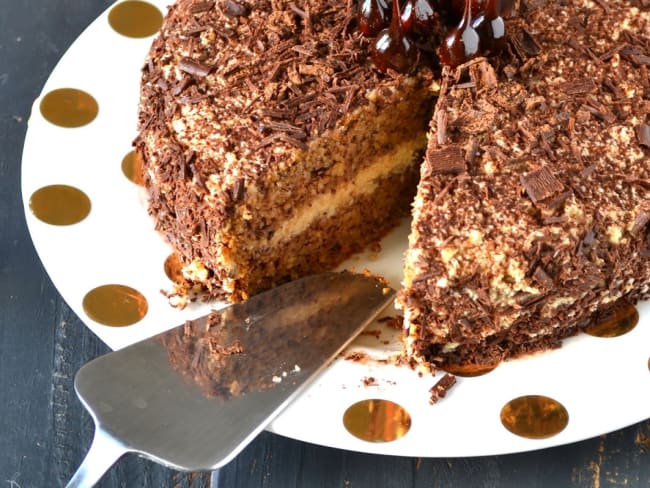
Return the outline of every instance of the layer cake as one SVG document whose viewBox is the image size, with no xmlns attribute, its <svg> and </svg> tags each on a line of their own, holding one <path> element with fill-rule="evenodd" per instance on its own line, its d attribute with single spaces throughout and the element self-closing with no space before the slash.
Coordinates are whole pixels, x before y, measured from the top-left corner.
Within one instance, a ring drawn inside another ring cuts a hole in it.
<svg viewBox="0 0 650 488">
<path fill-rule="evenodd" d="M 237 300 L 296 277 L 330 268 L 385 234 L 411 207 L 413 219 L 398 305 L 404 312 L 404 338 L 407 354 L 423 364 L 467 364 L 480 368 L 523 353 L 559 346 L 561 339 L 582 330 L 597 312 L 623 299 L 634 301 L 648 296 L 650 277 L 650 81 L 650 13 L 646 0 L 515 2 L 515 15 L 507 22 L 508 42 L 502 54 L 441 70 L 431 52 L 425 51 L 410 74 L 381 73 L 370 62 L 370 42 L 357 31 L 357 2 L 318 1 L 202 2 L 181 0 L 172 5 L 143 70 L 137 149 L 142 158 L 151 215 L 180 257 L 186 281 L 176 289 L 181 306 L 195 284 L 213 296 Z"/>
</svg>

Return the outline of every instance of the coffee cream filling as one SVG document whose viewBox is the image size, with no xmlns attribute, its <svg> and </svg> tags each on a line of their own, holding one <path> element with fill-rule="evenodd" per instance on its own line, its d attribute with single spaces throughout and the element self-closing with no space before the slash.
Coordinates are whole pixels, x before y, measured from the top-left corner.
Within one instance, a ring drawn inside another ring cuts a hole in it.
<svg viewBox="0 0 650 488">
<path fill-rule="evenodd" d="M 341 209 L 351 205 L 361 196 L 372 194 L 383 179 L 391 175 L 405 172 L 414 162 L 414 157 L 423 147 L 424 141 L 423 136 L 409 139 L 391 151 L 378 156 L 373 163 L 360 171 L 354 179 L 337 188 L 335 192 L 328 191 L 317 196 L 296 210 L 293 217 L 274 233 L 271 239 L 262 245 L 274 247 L 306 231 L 310 225 L 317 221 L 335 216 Z"/>
<path fill-rule="evenodd" d="M 359 198 L 373 193 L 386 177 L 405 172 L 411 165 L 419 163 L 414 159 L 426 143 L 425 134 L 421 134 L 402 143 L 391 151 L 383 153 L 374 159 L 373 163 L 359 171 L 353 179 L 331 191 L 317 195 L 312 200 L 307 202 L 295 210 L 294 217 L 286 221 L 273 235 L 270 239 L 265 241 L 247 242 L 250 251 L 257 249 L 278 246 L 285 242 L 306 231 L 310 225 L 323 219 L 334 217 L 344 208 L 354 205 Z M 208 270 L 200 258 L 196 258 L 191 264 L 184 267 L 182 271 L 185 278 L 189 280 L 201 283 L 208 283 Z M 223 246 L 219 246 L 216 258 L 220 266 L 229 270 L 228 274 L 232 277 L 236 276 L 238 272 L 238 266 L 232 259 Z M 234 282 L 233 278 L 223 278 L 221 285 L 226 292 L 233 291 Z"/>
</svg>

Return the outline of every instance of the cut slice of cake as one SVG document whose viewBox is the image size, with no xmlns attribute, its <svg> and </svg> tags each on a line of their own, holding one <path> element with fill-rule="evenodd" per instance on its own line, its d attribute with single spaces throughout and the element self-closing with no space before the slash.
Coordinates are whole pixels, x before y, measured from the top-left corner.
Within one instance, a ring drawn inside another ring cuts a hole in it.
<svg viewBox="0 0 650 488">
<path fill-rule="evenodd" d="M 648 296 L 650 285 L 650 143 L 646 135 L 650 130 L 650 11 L 639 2 L 575 0 L 571 2 L 522 2 L 521 17 L 509 24 L 509 50 L 489 63 L 480 59 L 445 73 L 431 125 L 430 137 L 415 203 L 404 280 L 399 302 L 405 316 L 405 339 L 408 353 L 424 363 L 486 366 L 526 352 L 557 347 L 562 339 L 586 327 L 594 313 L 622 299 L 634 301 Z"/>
<path fill-rule="evenodd" d="M 369 61 L 369 43 L 356 29 L 356 5 L 332 0 L 306 3 L 299 8 L 293 1 L 205 2 L 181 0 L 170 7 L 159 36 L 154 41 L 143 70 L 137 148 L 142 159 L 150 213 L 183 262 L 183 276 L 209 290 L 212 296 L 237 300 L 290 279 L 331 268 L 385 234 L 407 213 L 413 197 L 433 102 L 431 71 L 423 67 L 412 76 L 379 73 Z"/>
</svg>

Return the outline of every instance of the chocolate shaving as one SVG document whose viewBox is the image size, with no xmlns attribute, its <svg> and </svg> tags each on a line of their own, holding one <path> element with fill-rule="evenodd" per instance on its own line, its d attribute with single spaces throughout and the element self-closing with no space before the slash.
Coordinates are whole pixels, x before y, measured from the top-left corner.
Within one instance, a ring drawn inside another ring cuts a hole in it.
<svg viewBox="0 0 650 488">
<path fill-rule="evenodd" d="M 471 171 L 474 166 L 475 160 L 478 155 L 479 143 L 478 139 L 472 137 L 471 142 L 465 154 L 465 159 Z"/>
<path fill-rule="evenodd" d="M 434 149 L 430 147 L 427 149 L 426 158 L 430 168 L 431 174 L 451 174 L 456 175 L 464 172 L 466 168 L 465 165 L 465 160 L 461 146 L 456 145 L 452 145 L 439 149 Z"/>
<path fill-rule="evenodd" d="M 203 78 L 207 76 L 213 68 L 209 66 L 194 60 L 190 58 L 185 58 L 180 61 L 179 66 L 180 70 L 191 75 L 199 78 Z"/>
<path fill-rule="evenodd" d="M 212 9 L 214 7 L 215 3 L 214 1 L 202 1 L 204 2 L 200 2 L 192 4 L 189 8 L 189 12 L 192 14 L 196 14 L 208 11 Z"/>
<path fill-rule="evenodd" d="M 625 178 L 624 180 L 626 183 L 633 184 L 637 185 L 647 190 L 650 190 L 650 179 L 636 178 Z"/>
<path fill-rule="evenodd" d="M 553 175 L 547 167 L 544 167 L 537 170 L 529 172 L 528 174 L 520 176 L 520 181 L 529 197 L 535 204 L 560 192 L 564 189 L 563 185 L 560 180 Z"/>
<path fill-rule="evenodd" d="M 249 12 L 248 8 L 244 5 L 240 3 L 230 0 L 226 0 L 224 3 L 224 14 L 230 17 L 237 17 L 248 16 Z"/>
<path fill-rule="evenodd" d="M 447 393 L 456 383 L 456 376 L 446 373 L 429 391 L 431 395 L 430 400 L 430 404 L 436 404 L 440 399 L 445 397 Z"/>
<path fill-rule="evenodd" d="M 533 35 L 528 32 L 527 30 L 522 28 L 519 32 L 516 33 L 509 39 L 515 51 L 522 61 L 524 61 L 529 58 L 535 57 L 542 52 L 542 48 Z"/>
<path fill-rule="evenodd" d="M 294 137 L 289 136 L 285 133 L 278 133 L 278 139 L 297 148 L 305 151 L 308 149 L 308 145 L 302 141 Z"/>
<path fill-rule="evenodd" d="M 443 105 L 435 114 L 437 126 L 436 136 L 438 145 L 445 145 L 447 140 L 447 116 L 446 111 Z"/>
<path fill-rule="evenodd" d="M 597 87 L 595 83 L 592 78 L 581 78 L 567 82 L 560 85 L 560 89 L 568 95 L 573 95 L 589 93 L 593 93 L 597 91 Z"/>
<path fill-rule="evenodd" d="M 610 9 L 605 0 L 593 0 L 606 12 L 604 13 L 609 13 L 610 11 Z"/>
<path fill-rule="evenodd" d="M 614 55 L 619 53 L 626 45 L 624 43 L 623 45 L 617 46 L 607 51 L 599 56 L 600 61 L 607 61 L 613 57 Z"/>
<path fill-rule="evenodd" d="M 183 77 L 182 79 L 178 81 L 171 91 L 172 96 L 177 96 L 185 90 L 191 83 L 191 79 L 187 77 Z"/>
<path fill-rule="evenodd" d="M 650 148 L 650 125 L 642 123 L 636 127 L 636 134 L 640 145 Z"/>
<path fill-rule="evenodd" d="M 243 178 L 236 179 L 236 181 L 232 189 L 232 198 L 235 203 L 243 200 L 245 193 L 245 183 Z"/>
<path fill-rule="evenodd" d="M 610 124 L 614 123 L 616 120 L 616 116 L 604 105 L 596 100 L 591 99 L 589 104 L 585 104 L 581 106 L 580 110 L 584 110 L 590 113 L 600 119 Z"/>
<path fill-rule="evenodd" d="M 306 132 L 300 128 L 284 122 L 271 122 L 261 126 L 261 129 L 269 129 L 274 131 L 290 133 L 294 138 L 301 140 L 306 138 L 307 136 Z"/>
<path fill-rule="evenodd" d="M 635 219 L 633 226 L 631 230 L 631 234 L 636 235 L 642 232 L 650 221 L 650 213 L 645 210 L 641 210 Z"/>
<path fill-rule="evenodd" d="M 580 255 L 584 255 L 585 248 L 589 248 L 595 239 L 595 233 L 592 227 L 586 234 L 582 240 L 578 243 L 577 254 Z"/>
<path fill-rule="evenodd" d="M 633 63 L 639 66 L 645 65 L 646 66 L 650 66 L 650 56 L 639 54 L 632 54 L 628 56 L 630 60 Z"/>
<path fill-rule="evenodd" d="M 533 274 L 533 278 L 537 283 L 546 288 L 552 288 L 554 285 L 554 281 L 540 265 L 535 270 Z"/>
</svg>

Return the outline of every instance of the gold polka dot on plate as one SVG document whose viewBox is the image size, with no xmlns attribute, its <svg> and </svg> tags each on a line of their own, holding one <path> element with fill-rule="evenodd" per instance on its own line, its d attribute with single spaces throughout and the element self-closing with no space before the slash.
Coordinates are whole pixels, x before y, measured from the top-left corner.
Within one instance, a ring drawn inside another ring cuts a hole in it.
<svg viewBox="0 0 650 488">
<path fill-rule="evenodd" d="M 180 258 L 176 253 L 171 253 L 166 259 L 164 263 L 164 269 L 165 273 L 170 280 L 176 283 L 183 283 L 183 276 L 182 272 L 183 264 Z"/>
<path fill-rule="evenodd" d="M 137 185 L 143 185 L 141 170 L 142 166 L 142 161 L 139 155 L 136 151 L 131 151 L 122 159 L 121 168 L 124 175 L 131 181 Z"/>
<path fill-rule="evenodd" d="M 507 403 L 502 409 L 500 415 L 501 421 L 505 428 L 511 432 L 522 437 L 533 439 L 544 439 L 560 433 L 568 424 L 569 416 L 565 407 L 560 403 L 552 398 L 540 395 L 529 395 L 516 398 Z"/>
<path fill-rule="evenodd" d="M 91 207 L 91 202 L 87 195 L 82 191 L 74 187 L 60 184 L 43 187 L 33 193 L 30 198 L 29 205 L 31 211 L 39 220 L 52 225 L 70 225 L 75 224 L 85 219 L 89 214 Z"/>
<path fill-rule="evenodd" d="M 371 399 L 358 402 L 350 406 L 343 415 L 343 422 L 345 427 L 351 434 L 360 439 L 371 442 L 390 442 L 402 437 L 409 431 L 411 424 L 410 414 L 400 405 L 391 401 L 380 399 Z"/>
<path fill-rule="evenodd" d="M 442 366 L 441 370 L 442 369 L 446 372 L 452 374 L 456 376 L 465 377 L 475 377 L 484 375 L 494 370 L 498 365 L 498 363 L 491 365 L 483 365 L 465 364 L 461 365 L 457 364 L 451 364 Z"/>
<path fill-rule="evenodd" d="M 125 36 L 133 38 L 141 38 L 148 37 L 158 32 L 162 24 L 163 16 L 160 10 L 156 7 L 148 2 L 136 0 L 127 0 L 116 4 L 109 12 L 108 20 L 111 27 L 119 33 Z"/>
<path fill-rule="evenodd" d="M 637 324 L 639 320 L 639 314 L 637 308 L 632 304 L 625 300 L 620 300 L 609 310 L 604 313 L 590 325 L 585 330 L 586 333 L 593 336 L 607 338 L 620 336 L 632 330 Z"/>
<path fill-rule="evenodd" d="M 120 327 L 132 325 L 143 319 L 148 310 L 148 304 L 146 298 L 138 291 L 128 286 L 116 284 L 110 284 L 97 287 L 87 293 L 83 300 L 83 308 L 87 315 L 93 320 L 101 324 L 114 327 Z"/>
<path fill-rule="evenodd" d="M 61 88 L 52 91 L 43 96 L 40 103 L 39 109 L 44 118 L 53 124 L 61 127 L 70 128 L 74 128 L 83 126 L 93 121 L 98 114 L 99 108 L 97 101 L 89 94 L 81 90 L 74 88 Z"/>
</svg>

